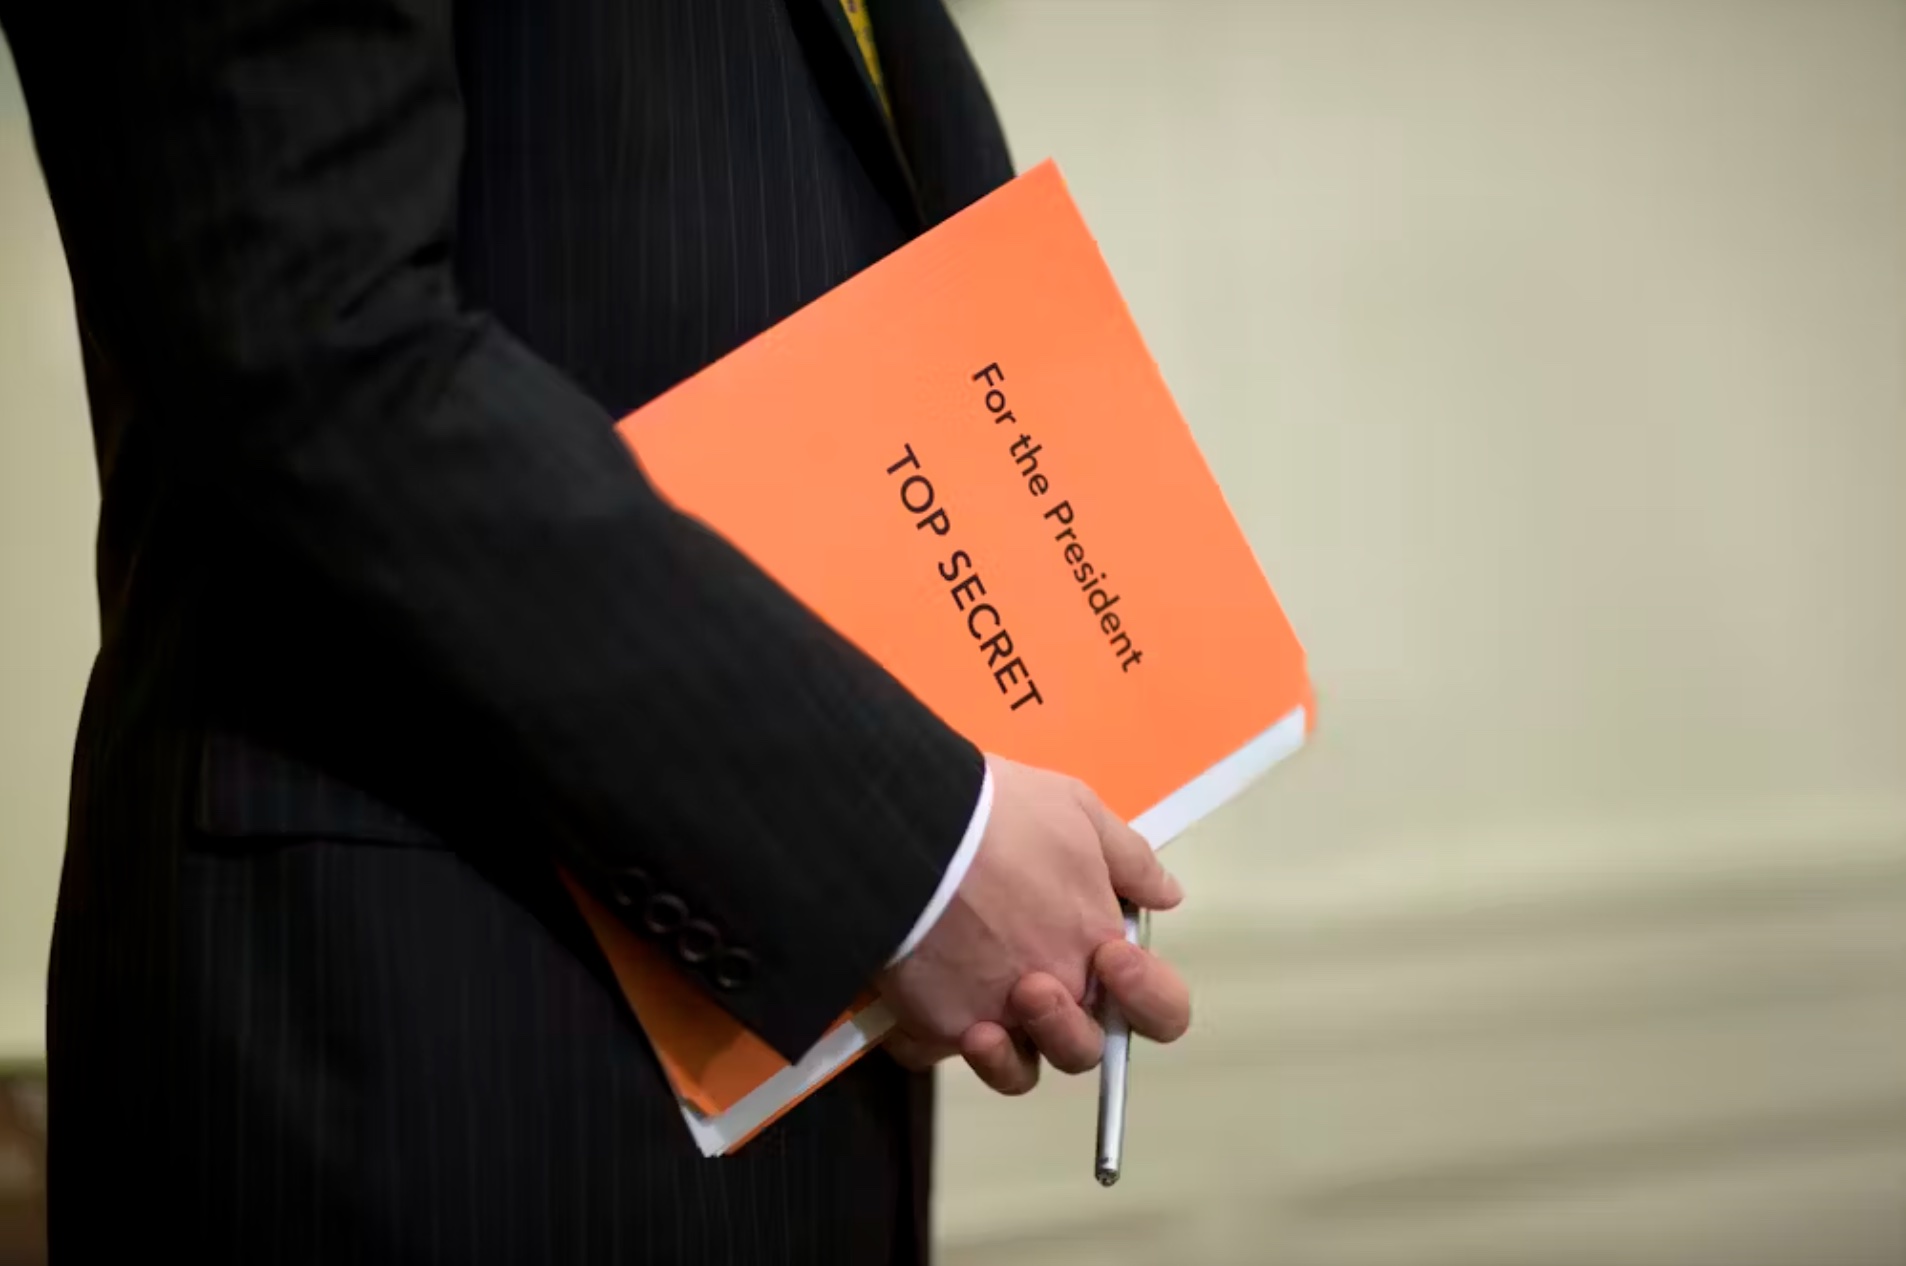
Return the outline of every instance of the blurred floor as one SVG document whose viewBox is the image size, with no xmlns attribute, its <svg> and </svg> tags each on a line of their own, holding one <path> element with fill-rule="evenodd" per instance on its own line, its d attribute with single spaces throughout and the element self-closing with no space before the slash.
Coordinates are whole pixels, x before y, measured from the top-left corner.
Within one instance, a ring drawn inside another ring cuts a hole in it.
<svg viewBox="0 0 1906 1266">
<path fill-rule="evenodd" d="M 0 1266 L 37 1266 L 45 1260 L 44 1187 L 45 1163 L 45 1104 L 43 1084 L 35 1077 L 0 1077 Z"/>
<path fill-rule="evenodd" d="M 1567 1266 L 1895 1266 L 1906 1261 L 1906 815 L 1842 816 L 1821 836 L 1775 817 L 1697 842 L 1645 834 L 1557 837 L 1537 829 L 1443 848 L 1373 875 L 1364 866 L 1307 867 L 1251 926 L 1161 925 L 1160 939 L 1197 984 L 1199 1012 L 1195 1033 L 1176 1049 L 1145 1049 L 1135 1069 L 1127 1178 L 1102 1193 L 1089 1179 L 1094 1083 L 1059 1079 L 1018 1104 L 991 1100 L 958 1075 L 943 1082 L 942 1266 L 1154 1266 Z"/>
</svg>

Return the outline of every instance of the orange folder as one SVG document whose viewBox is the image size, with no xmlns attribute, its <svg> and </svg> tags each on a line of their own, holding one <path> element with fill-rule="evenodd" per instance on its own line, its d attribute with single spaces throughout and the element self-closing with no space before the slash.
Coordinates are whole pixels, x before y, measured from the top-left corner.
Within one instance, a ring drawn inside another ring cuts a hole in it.
<svg viewBox="0 0 1906 1266">
<path fill-rule="evenodd" d="M 978 202 L 625 419 L 620 432 L 663 495 L 722 534 L 983 749 L 1079 777 L 1158 847 L 1301 746 L 1315 718 L 1305 656 L 1148 352 L 1056 167 L 1047 162 Z M 711 1156 L 733 1150 L 874 1044 L 889 1026 L 885 1008 L 869 997 L 792 1067 L 572 884 L 632 1006 L 671 1078 L 696 1141 Z"/>
</svg>

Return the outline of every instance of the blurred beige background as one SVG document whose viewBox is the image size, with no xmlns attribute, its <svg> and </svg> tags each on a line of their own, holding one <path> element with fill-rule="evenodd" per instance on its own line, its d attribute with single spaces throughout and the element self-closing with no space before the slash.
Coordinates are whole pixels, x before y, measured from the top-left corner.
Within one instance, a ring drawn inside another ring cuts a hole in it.
<svg viewBox="0 0 1906 1266">
<path fill-rule="evenodd" d="M 1023 1104 L 990 1100 L 962 1076 L 945 1077 L 940 1221 L 947 1265 L 1846 1266 L 1906 1263 L 1906 3 L 1801 0 L 970 0 L 955 7 L 1001 107 L 1020 164 L 1056 156 L 1311 656 L 1321 698 L 1317 747 L 1170 853 L 1193 904 L 1159 930 L 1198 988 L 1199 1025 L 1177 1049 L 1141 1051 L 1135 1066 L 1128 1178 L 1110 1193 L 1090 1184 L 1094 1083 L 1049 1084 Z"/>
<path fill-rule="evenodd" d="M 1127 1179 L 1102 1193 L 1089 1176 L 1093 1081 L 1055 1078 L 1028 1101 L 990 1100 L 961 1074 L 944 1077 L 939 1230 L 946 1265 L 1633 1266 L 1899 1266 L 1906 1237 L 1906 0 L 965 0 L 954 7 L 990 79 L 1022 164 L 1058 157 L 1208 455 L 1311 651 L 1322 711 L 1317 747 L 1170 854 L 1193 899 L 1159 934 L 1198 989 L 1199 1027 L 1177 1048 L 1139 1053 Z M 0 1027 L 0 1055 L 34 1053 L 69 745 L 95 628 L 89 587 L 93 481 L 62 266 L 11 82 L 0 93 Z"/>
<path fill-rule="evenodd" d="M 13 65 L 0 40 L 0 1067 L 41 1056 L 43 1045 L 44 975 L 65 825 L 67 782 L 73 736 L 98 634 L 91 556 L 98 495 L 65 261 L 35 160 Z"/>
</svg>

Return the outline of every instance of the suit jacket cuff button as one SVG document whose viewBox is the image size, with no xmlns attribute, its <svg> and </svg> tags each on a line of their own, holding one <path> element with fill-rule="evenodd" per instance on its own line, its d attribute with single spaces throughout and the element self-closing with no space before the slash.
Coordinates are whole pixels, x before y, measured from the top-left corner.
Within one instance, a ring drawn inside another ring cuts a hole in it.
<svg viewBox="0 0 1906 1266">
<path fill-rule="evenodd" d="M 716 961 L 713 971 L 713 981 L 722 990 L 735 991 L 743 989 L 752 981 L 755 970 L 755 958 L 745 949 L 732 948 L 723 952 Z"/>
<path fill-rule="evenodd" d="M 644 925 L 655 936 L 667 936 L 681 928 L 688 918 L 687 906 L 681 898 L 671 893 L 659 893 L 649 897 L 644 914 Z"/>
<path fill-rule="evenodd" d="M 625 908 L 633 907 L 647 900 L 651 893 L 653 885 L 650 877 L 644 868 L 631 866 L 614 872 L 610 880 L 610 893 L 616 904 Z"/>
<path fill-rule="evenodd" d="M 685 964 L 698 965 L 707 961 L 722 949 L 722 938 L 720 932 L 711 924 L 704 920 L 694 919 L 686 923 L 677 935 L 676 946 L 677 955 Z"/>
</svg>

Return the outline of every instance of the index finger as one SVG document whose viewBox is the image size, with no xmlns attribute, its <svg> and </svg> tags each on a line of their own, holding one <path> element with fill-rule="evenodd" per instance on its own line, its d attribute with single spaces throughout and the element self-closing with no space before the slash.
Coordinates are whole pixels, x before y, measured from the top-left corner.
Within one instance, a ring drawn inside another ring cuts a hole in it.
<svg viewBox="0 0 1906 1266">
<path fill-rule="evenodd" d="M 1099 837 L 1110 880 L 1115 893 L 1141 907 L 1157 910 L 1169 910 L 1182 901 L 1182 888 L 1163 866 L 1150 842 L 1114 814 L 1087 788 L 1082 790 L 1082 803 Z"/>
</svg>

